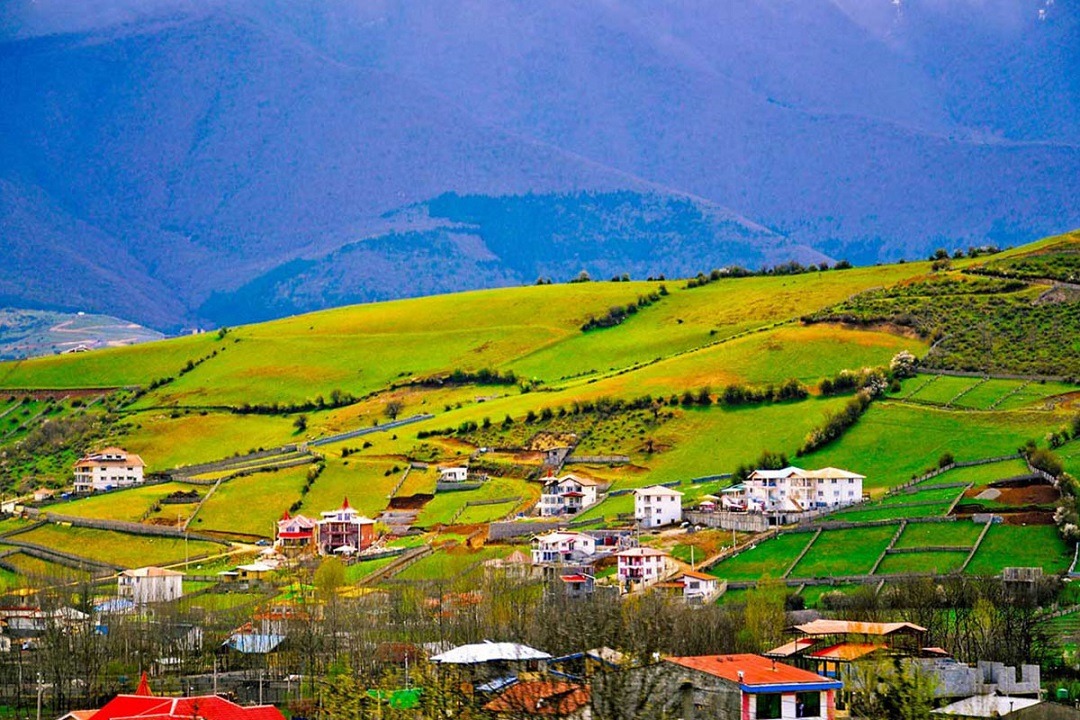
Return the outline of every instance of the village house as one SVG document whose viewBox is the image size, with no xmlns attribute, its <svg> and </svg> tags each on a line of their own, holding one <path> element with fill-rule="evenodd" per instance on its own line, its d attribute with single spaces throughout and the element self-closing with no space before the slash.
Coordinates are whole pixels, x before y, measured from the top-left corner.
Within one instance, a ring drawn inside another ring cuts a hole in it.
<svg viewBox="0 0 1080 720">
<path fill-rule="evenodd" d="M 450 483 L 462 483 L 467 480 L 468 472 L 468 467 L 456 466 L 454 467 L 440 467 L 438 471 L 439 473 L 439 482 Z"/>
<path fill-rule="evenodd" d="M 157 567 L 145 567 L 137 569 L 125 570 L 118 575 L 118 598 L 131 600 L 137 606 L 153 603 L 167 602 L 180 598 L 183 593 L 183 573 Z"/>
<path fill-rule="evenodd" d="M 696 605 L 704 605 L 712 601 L 726 589 L 726 582 L 714 576 L 692 570 L 687 570 L 679 573 L 672 579 L 658 584 L 661 588 L 677 593 L 687 604 Z"/>
<path fill-rule="evenodd" d="M 592 716 L 590 705 L 590 691 L 587 686 L 561 681 L 536 680 L 516 683 L 482 708 L 496 717 L 517 720 L 524 717 L 544 717 L 563 718 L 567 720 L 590 720 Z"/>
<path fill-rule="evenodd" d="M 144 481 L 144 461 L 138 456 L 116 447 L 109 447 L 81 458 L 74 466 L 74 483 L 76 492 L 84 493 L 140 484 Z"/>
<path fill-rule="evenodd" d="M 144 673 L 135 694 L 119 694 L 84 720 L 134 720 L 138 718 L 159 720 L 285 720 L 281 712 L 272 705 L 252 706 L 242 706 L 216 695 L 177 697 L 161 697 L 152 695 Z"/>
<path fill-rule="evenodd" d="M 588 562 L 591 557 L 596 553 L 596 539 L 587 534 L 578 532 L 553 531 L 548 533 L 536 536 L 532 540 L 532 562 L 534 566 L 548 564 L 564 565 L 569 564 L 577 565 Z"/>
<path fill-rule="evenodd" d="M 742 485 L 741 499 L 745 501 L 746 509 L 767 512 L 795 513 L 818 509 L 832 509 L 860 502 L 863 497 L 862 484 L 865 476 L 832 467 L 815 470 L 806 470 L 791 466 L 778 470 L 755 470 Z"/>
<path fill-rule="evenodd" d="M 278 521 L 276 530 L 275 547 L 281 554 L 291 557 L 312 551 L 315 547 L 316 522 L 302 515 L 291 516 L 286 510 L 281 520 Z"/>
<path fill-rule="evenodd" d="M 489 577 L 497 576 L 520 579 L 529 577 L 532 571 L 531 559 L 519 550 L 515 550 L 504 558 L 494 558 L 484 561 L 483 566 L 485 574 Z"/>
<path fill-rule="evenodd" d="M 634 490 L 634 506 L 635 518 L 642 528 L 654 528 L 672 524 L 679 524 L 682 520 L 681 492 L 661 486 L 655 486 Z"/>
<path fill-rule="evenodd" d="M 792 719 L 833 720 L 835 716 L 835 693 L 843 687 L 841 682 L 786 664 L 752 654 L 674 657 L 665 660 L 669 667 L 665 684 L 670 688 L 671 708 L 684 720 L 709 720 Z"/>
<path fill-rule="evenodd" d="M 455 668 L 460 681 L 470 684 L 474 690 L 481 692 L 496 692 L 508 687 L 516 682 L 538 680 L 547 668 L 547 662 L 553 658 L 550 654 L 522 644 L 484 641 L 484 642 L 459 646 L 430 658 L 433 663 L 448 668 Z"/>
<path fill-rule="evenodd" d="M 573 475 L 567 475 L 558 479 L 551 477 L 546 480 L 543 487 L 539 506 L 541 517 L 551 517 L 563 515 L 573 515 L 596 504 L 598 497 L 599 483 L 591 479 Z"/>
<path fill-rule="evenodd" d="M 660 581 L 669 573 L 669 557 L 667 553 L 656 549 L 645 547 L 634 547 L 614 553 L 617 560 L 617 576 L 620 586 L 628 591 L 632 589 L 642 589 Z"/>
<path fill-rule="evenodd" d="M 326 555 L 339 554 L 350 555 L 370 547 L 374 540 L 374 527 L 375 521 L 362 515 L 350 506 L 346 496 L 340 509 L 321 512 L 321 518 L 317 524 L 317 541 L 320 554 Z"/>
</svg>

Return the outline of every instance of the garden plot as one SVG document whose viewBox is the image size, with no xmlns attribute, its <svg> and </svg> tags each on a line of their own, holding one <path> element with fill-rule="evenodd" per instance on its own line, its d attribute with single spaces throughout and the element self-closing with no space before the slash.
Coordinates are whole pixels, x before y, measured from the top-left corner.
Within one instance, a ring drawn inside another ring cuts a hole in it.
<svg viewBox="0 0 1080 720">
<path fill-rule="evenodd" d="M 869 573 L 895 533 L 897 526 L 887 526 L 865 527 L 824 531 L 790 573 L 790 578 L 815 578 L 859 575 Z"/>
<path fill-rule="evenodd" d="M 954 468 L 922 482 L 918 485 L 962 484 L 985 485 L 1001 480 L 1031 474 L 1028 466 L 1021 457 L 1000 462 Z"/>
<path fill-rule="evenodd" d="M 926 551 L 926 552 L 894 554 L 887 555 L 876 571 L 876 575 L 948 574 L 959 570 L 967 556 L 964 552 Z"/>
<path fill-rule="evenodd" d="M 988 531 L 965 572 L 974 575 L 997 575 L 1006 567 L 1040 567 L 1048 574 L 1061 572 L 1067 569 L 1072 559 L 1072 553 L 1060 536 L 1055 525 L 1023 525 L 993 524 Z"/>
<path fill-rule="evenodd" d="M 962 393 L 973 388 L 980 382 L 980 378 L 964 377 L 941 376 L 937 379 L 921 387 L 908 399 L 924 402 L 945 405 Z"/>
<path fill-rule="evenodd" d="M 784 574 L 814 536 L 812 532 L 787 533 L 761 543 L 715 565 L 708 573 L 732 582 L 747 581 L 754 581 L 765 578 L 779 578 Z"/>
<path fill-rule="evenodd" d="M 984 526 L 968 521 L 958 521 L 954 522 L 928 523 L 909 523 L 896 542 L 895 547 L 899 548 L 964 547 L 973 547 Z"/>
</svg>

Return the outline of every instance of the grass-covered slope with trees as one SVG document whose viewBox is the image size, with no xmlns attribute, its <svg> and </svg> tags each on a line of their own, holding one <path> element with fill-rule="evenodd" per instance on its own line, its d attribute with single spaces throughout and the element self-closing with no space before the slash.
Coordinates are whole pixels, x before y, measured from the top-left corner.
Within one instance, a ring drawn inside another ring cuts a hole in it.
<svg viewBox="0 0 1080 720">
<path fill-rule="evenodd" d="M 875 498 L 950 457 L 962 462 L 1012 454 L 1030 441 L 1037 448 L 1059 443 L 1077 409 L 1075 385 L 1067 381 L 940 376 L 890 370 L 890 363 L 907 352 L 922 367 L 966 370 L 984 354 L 968 333 L 975 316 L 993 342 L 993 373 L 1073 375 L 1075 346 L 1026 330 L 1027 313 L 1051 306 L 1063 318 L 1075 317 L 1077 301 L 1038 302 L 1048 287 L 1029 279 L 985 277 L 967 271 L 1013 256 L 1003 254 L 936 262 L 825 270 L 788 264 L 763 274 L 706 271 L 693 280 L 594 281 L 530 286 L 348 307 L 132 347 L 0 364 L 0 471 L 6 492 L 25 493 L 43 483 L 58 488 L 69 483 L 71 465 L 80 452 L 111 442 L 140 453 L 153 472 L 370 428 L 376 432 L 317 446 L 318 463 L 231 477 L 226 473 L 203 473 L 197 482 L 225 481 L 202 506 L 162 504 L 181 487 L 204 495 L 207 485 L 186 486 L 181 475 L 166 485 L 118 494 L 110 504 L 95 499 L 57 502 L 47 510 L 71 516 L 165 525 L 186 522 L 191 530 L 244 541 L 271 535 L 273 519 L 286 510 L 314 515 L 348 496 L 353 505 L 375 517 L 393 502 L 416 510 L 415 526 L 461 538 L 484 524 L 528 509 L 538 496 L 542 449 L 570 442 L 579 456 L 622 456 L 625 460 L 569 466 L 607 486 L 610 495 L 585 516 L 610 523 L 632 509 L 632 497 L 617 491 L 680 480 L 688 504 L 763 461 L 846 467 L 867 475 L 866 488 Z M 466 462 L 490 479 L 472 491 L 435 494 L 435 471 L 405 470 L 411 465 Z M 914 515 L 942 514 L 952 500 L 934 490 L 921 497 Z M 904 516 L 892 503 L 859 509 L 870 519 Z M 426 419 L 383 431 L 387 422 L 419 415 Z M 919 560 L 889 559 L 887 571 Z M 124 566 L 130 556 L 118 553 L 110 562 Z M 1057 553 L 1046 567 L 1059 568 Z"/>
</svg>

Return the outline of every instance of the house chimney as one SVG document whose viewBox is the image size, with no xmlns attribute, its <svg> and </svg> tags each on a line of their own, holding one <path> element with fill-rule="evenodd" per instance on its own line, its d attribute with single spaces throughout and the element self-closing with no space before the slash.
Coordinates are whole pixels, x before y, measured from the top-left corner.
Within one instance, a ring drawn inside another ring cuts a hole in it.
<svg viewBox="0 0 1080 720">
<path fill-rule="evenodd" d="M 741 684 L 744 680 L 744 672 L 740 670 L 740 671 L 737 672 L 738 679 Z"/>
<path fill-rule="evenodd" d="M 774 673 L 776 670 L 776 661 L 774 657 L 772 660 L 772 664 L 771 668 Z"/>
</svg>

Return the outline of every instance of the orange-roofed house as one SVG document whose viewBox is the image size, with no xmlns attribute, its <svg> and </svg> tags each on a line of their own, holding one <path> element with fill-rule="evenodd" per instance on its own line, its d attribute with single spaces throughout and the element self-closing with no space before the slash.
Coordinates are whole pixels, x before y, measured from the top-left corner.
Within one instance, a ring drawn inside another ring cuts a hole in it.
<svg viewBox="0 0 1080 720">
<path fill-rule="evenodd" d="M 76 492 L 85 493 L 141 484 L 144 480 L 144 463 L 140 456 L 116 447 L 109 447 L 81 458 L 74 466 L 74 484 Z"/>
<path fill-rule="evenodd" d="M 590 705 L 590 691 L 588 687 L 572 683 L 557 681 L 528 681 L 517 683 L 485 705 L 483 709 L 498 718 L 516 719 L 526 717 L 563 718 L 567 720 L 590 720 L 592 716 Z"/>
<path fill-rule="evenodd" d="M 786 720 L 800 718 L 815 720 L 833 720 L 835 716 L 835 694 L 843 687 L 841 682 L 783 663 L 757 655 L 736 654 L 668 658 L 668 687 L 673 688 L 670 706 L 684 720 Z"/>
</svg>

